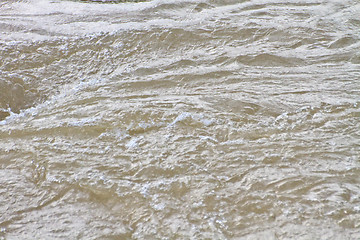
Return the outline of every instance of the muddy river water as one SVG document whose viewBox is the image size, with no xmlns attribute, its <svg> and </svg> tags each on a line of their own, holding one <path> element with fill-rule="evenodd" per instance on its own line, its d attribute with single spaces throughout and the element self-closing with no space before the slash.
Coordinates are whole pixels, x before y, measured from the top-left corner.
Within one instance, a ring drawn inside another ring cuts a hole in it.
<svg viewBox="0 0 360 240">
<path fill-rule="evenodd" d="M 1 0 L 0 5 L 0 239 L 310 239 L 360 239 L 360 0 L 157 0 L 137 2 L 42 0 Z"/>
</svg>

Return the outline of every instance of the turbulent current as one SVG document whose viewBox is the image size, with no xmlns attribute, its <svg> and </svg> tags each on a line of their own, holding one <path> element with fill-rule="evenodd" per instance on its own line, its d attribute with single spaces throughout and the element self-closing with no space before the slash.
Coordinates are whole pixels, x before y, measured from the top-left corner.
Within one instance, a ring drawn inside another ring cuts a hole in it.
<svg viewBox="0 0 360 240">
<path fill-rule="evenodd" d="M 0 239 L 310 239 L 360 239 L 360 0 L 195 0 L 104 1 L 28 0 L 1 0 L 0 5 Z"/>
</svg>

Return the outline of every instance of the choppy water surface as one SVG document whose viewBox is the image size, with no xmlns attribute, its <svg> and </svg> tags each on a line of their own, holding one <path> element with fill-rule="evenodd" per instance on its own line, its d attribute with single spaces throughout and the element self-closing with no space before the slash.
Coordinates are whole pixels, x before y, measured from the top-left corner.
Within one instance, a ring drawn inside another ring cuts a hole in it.
<svg viewBox="0 0 360 240">
<path fill-rule="evenodd" d="M 160 0 L 112 4 L 87 1 L 37 0 L 4 0 L 0 5 L 0 239 L 360 239 L 360 2 L 356 0 L 287 0 L 202 0 Z"/>
</svg>

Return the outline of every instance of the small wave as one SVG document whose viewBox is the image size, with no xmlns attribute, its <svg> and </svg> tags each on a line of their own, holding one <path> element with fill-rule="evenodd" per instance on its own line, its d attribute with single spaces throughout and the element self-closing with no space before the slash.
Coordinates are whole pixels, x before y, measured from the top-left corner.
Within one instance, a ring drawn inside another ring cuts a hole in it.
<svg viewBox="0 0 360 240">
<path fill-rule="evenodd" d="M 271 67 L 275 67 L 288 66 L 286 67 L 295 66 L 300 66 L 304 64 L 304 61 L 301 59 L 293 57 L 284 57 L 272 54 L 264 53 L 265 54 L 260 54 L 253 56 L 245 55 L 241 55 L 236 58 L 236 61 L 242 64 L 247 65 L 256 66 Z"/>
</svg>

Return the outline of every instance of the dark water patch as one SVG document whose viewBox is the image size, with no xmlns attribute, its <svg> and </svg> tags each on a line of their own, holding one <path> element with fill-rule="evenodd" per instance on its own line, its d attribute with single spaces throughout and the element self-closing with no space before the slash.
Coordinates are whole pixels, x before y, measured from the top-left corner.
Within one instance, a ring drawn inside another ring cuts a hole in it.
<svg viewBox="0 0 360 240">
<path fill-rule="evenodd" d="M 354 36 L 344 36 L 346 37 L 342 37 L 336 40 L 330 44 L 329 48 L 332 49 L 344 48 L 352 45 L 359 42 L 359 38 L 354 38 Z"/>
<path fill-rule="evenodd" d="M 194 11 L 199 12 L 200 12 L 206 9 L 210 9 L 214 7 L 213 5 L 206 3 L 200 3 L 196 5 L 194 9 Z"/>
<path fill-rule="evenodd" d="M 20 75 L 12 74 L 7 75 L 7 77 L 4 73 L 0 80 L 0 121 L 10 115 L 10 112 L 19 113 L 21 109 L 24 109 L 32 106 L 36 102 L 39 97 L 38 90 L 29 84 L 25 83 Z"/>
<path fill-rule="evenodd" d="M 242 64 L 246 65 L 257 66 L 269 67 L 273 67 L 288 66 L 286 67 L 295 66 L 299 66 L 304 64 L 304 60 L 294 57 L 284 57 L 271 54 L 263 53 L 265 54 L 259 54 L 254 56 L 244 55 L 243 55 L 236 57 L 236 61 Z"/>
<path fill-rule="evenodd" d="M 4 110 L 0 110 L 0 121 L 4 119 L 9 116 L 10 116 L 10 113 L 8 111 Z"/>
</svg>

